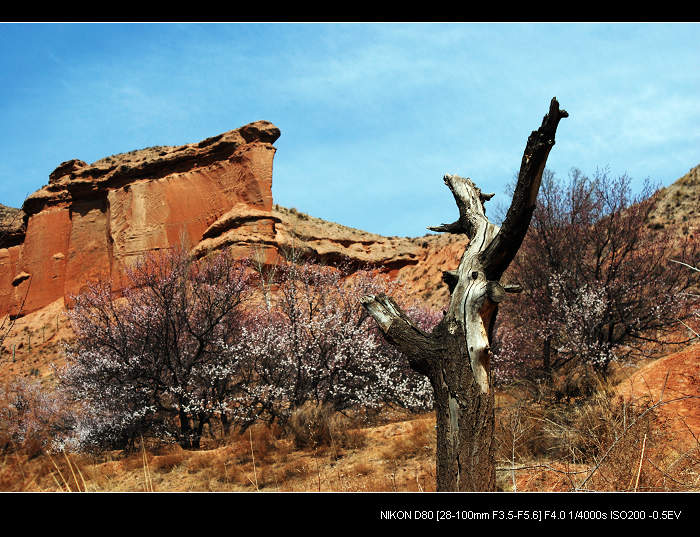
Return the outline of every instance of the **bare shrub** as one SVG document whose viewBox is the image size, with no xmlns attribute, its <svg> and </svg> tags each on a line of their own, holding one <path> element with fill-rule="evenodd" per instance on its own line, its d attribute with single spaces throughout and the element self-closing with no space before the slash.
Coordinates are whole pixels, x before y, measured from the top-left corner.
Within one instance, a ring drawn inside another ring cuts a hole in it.
<svg viewBox="0 0 700 537">
<path fill-rule="evenodd" d="M 315 449 L 321 447 L 329 447 L 353 449 L 357 449 L 365 445 L 365 437 L 363 433 L 353 429 L 349 419 L 338 413 L 329 405 L 318 405 L 307 403 L 292 413 L 285 426 L 288 433 L 293 440 L 295 447 L 299 449 Z"/>
<path fill-rule="evenodd" d="M 271 457 L 277 455 L 280 447 L 280 439 L 283 435 L 283 431 L 277 423 L 270 424 L 262 423 L 254 424 L 246 433 L 241 434 L 241 440 L 249 443 L 249 447 L 254 455 L 256 460 L 265 461 Z"/>
<path fill-rule="evenodd" d="M 68 402 L 61 392 L 41 386 L 40 382 L 20 378 L 0 387 L 0 451 L 17 451 L 25 453 L 32 457 L 44 452 L 61 448 L 61 441 L 72 427 L 73 417 Z"/>
<path fill-rule="evenodd" d="M 307 403 L 292 413 L 286 424 L 286 428 L 293 440 L 294 444 L 298 449 L 315 448 L 322 445 L 326 446 L 330 446 L 332 441 L 331 426 L 331 421 L 335 413 L 332 407 L 328 405 L 318 405 L 311 403 Z"/>
</svg>

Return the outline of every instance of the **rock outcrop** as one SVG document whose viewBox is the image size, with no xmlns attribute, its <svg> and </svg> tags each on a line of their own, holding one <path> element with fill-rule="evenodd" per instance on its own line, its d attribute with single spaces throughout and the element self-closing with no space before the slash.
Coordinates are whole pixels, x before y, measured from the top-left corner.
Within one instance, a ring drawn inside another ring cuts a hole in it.
<svg viewBox="0 0 700 537">
<path fill-rule="evenodd" d="M 272 123 L 261 121 L 186 146 L 157 146 L 105 158 L 91 164 L 75 158 L 62 163 L 50 174 L 48 184 L 28 197 L 21 210 L 2 207 L 0 223 L 7 230 L 0 248 L 0 315 L 24 315 L 61 300 L 68 305 L 71 296 L 80 292 L 90 280 L 111 280 L 116 290 L 125 283 L 125 268 L 145 252 L 170 248 L 184 241 L 196 258 L 226 248 L 236 257 L 252 257 L 264 263 L 274 263 L 293 252 L 314 261 L 324 263 L 345 263 L 357 268 L 374 268 L 405 283 L 407 290 L 437 308 L 449 299 L 447 288 L 441 281 L 442 270 L 455 269 L 467 241 L 461 236 L 433 235 L 418 238 L 386 237 L 329 222 L 272 203 L 273 144 L 281 133 Z"/>
<path fill-rule="evenodd" d="M 63 162 L 50 174 L 48 185 L 29 196 L 23 205 L 20 224 L 15 224 L 6 244 L 0 244 L 0 315 L 26 313 L 39 309 L 61 298 L 65 300 L 79 292 L 88 280 L 111 279 L 117 288 L 123 283 L 125 267 L 137 257 L 148 251 L 170 248 L 182 241 L 201 252 L 208 250 L 203 241 L 214 241 L 213 247 L 223 244 L 220 234 L 225 233 L 229 245 L 260 244 L 265 255 L 272 258 L 275 232 L 271 190 L 274 142 L 280 135 L 279 129 L 267 121 L 259 121 L 194 144 L 172 147 L 159 146 L 109 157 L 91 164 L 76 159 Z"/>
<path fill-rule="evenodd" d="M 0 204 L 0 248 L 8 248 L 22 243 L 25 233 L 24 215 L 23 211 Z"/>
</svg>

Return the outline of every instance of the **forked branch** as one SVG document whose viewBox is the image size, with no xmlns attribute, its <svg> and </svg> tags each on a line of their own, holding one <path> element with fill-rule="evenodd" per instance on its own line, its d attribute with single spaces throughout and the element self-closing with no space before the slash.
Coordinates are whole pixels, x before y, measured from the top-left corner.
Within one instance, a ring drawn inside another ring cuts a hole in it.
<svg viewBox="0 0 700 537">
<path fill-rule="evenodd" d="M 450 288 L 451 298 L 444 320 L 448 333 L 465 338 L 474 378 L 482 393 L 488 393 L 490 382 L 490 336 L 498 306 L 508 292 L 519 292 L 522 288 L 513 285 L 501 286 L 501 277 L 520 247 L 530 223 L 548 154 L 555 142 L 555 134 L 559 121 L 569 114 L 564 110 L 560 110 L 558 101 L 554 97 L 538 131 L 532 132 L 527 141 L 512 202 L 503 225 L 500 229 L 489 221 L 485 213 L 485 202 L 492 198 L 494 194 L 485 194 L 470 179 L 448 174 L 443 179 L 453 195 L 459 211 L 459 219 L 452 223 L 428 228 L 434 231 L 466 234 L 470 240 L 456 271 L 443 271 L 443 280 Z M 363 306 L 376 321 L 386 338 L 411 358 L 411 366 L 425 372 L 426 356 L 435 356 L 436 338 L 420 332 L 390 298 L 369 296 L 363 300 Z"/>
</svg>

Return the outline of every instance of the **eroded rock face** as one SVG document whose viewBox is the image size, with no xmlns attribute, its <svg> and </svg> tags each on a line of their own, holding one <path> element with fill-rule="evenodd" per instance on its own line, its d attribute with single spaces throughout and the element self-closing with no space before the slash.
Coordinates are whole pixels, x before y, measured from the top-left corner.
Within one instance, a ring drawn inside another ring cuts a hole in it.
<svg viewBox="0 0 700 537">
<path fill-rule="evenodd" d="M 125 284 L 125 269 L 141 255 L 185 243 L 197 259 L 226 248 L 237 258 L 248 257 L 270 265 L 291 253 L 320 263 L 345 263 L 357 268 L 375 268 L 391 277 L 401 279 L 413 293 L 437 307 L 449 297 L 441 279 L 442 270 L 454 269 L 466 243 L 452 237 L 430 236 L 422 238 L 386 237 L 314 218 L 294 210 L 273 205 L 271 189 L 274 142 L 281 132 L 269 122 L 260 121 L 197 143 L 183 146 L 159 146 L 108 157 L 91 164 L 75 159 L 63 162 L 49 176 L 49 184 L 28 197 L 21 211 L 7 208 L 5 220 L 13 216 L 12 242 L 0 246 L 0 314 L 28 314 L 60 299 L 70 306 L 70 297 L 81 292 L 89 281 L 111 280 L 116 290 Z"/>
<path fill-rule="evenodd" d="M 269 122 L 259 121 L 196 143 L 174 147 L 160 146 L 109 157 L 91 164 L 75 159 L 62 163 L 49 175 L 49 184 L 30 196 L 23 205 L 22 224 L 13 231 L 12 243 L 0 245 L 0 314 L 22 314 L 37 310 L 61 298 L 67 301 L 91 280 L 110 279 L 118 289 L 123 283 L 125 268 L 139 256 L 149 251 L 170 248 L 183 242 L 203 255 L 211 249 L 201 244 L 205 231 L 213 249 L 225 243 L 218 235 L 226 232 L 230 241 L 247 248 L 259 243 L 266 247 L 273 242 L 275 233 L 271 191 L 274 142 L 280 135 L 279 129 Z M 229 223 L 211 227 L 223 217 Z"/>
<path fill-rule="evenodd" d="M 449 301 L 449 290 L 442 280 L 443 271 L 456 269 L 469 240 L 463 235 L 443 234 L 429 234 L 418 238 L 400 237 L 388 237 L 352 228 L 310 216 L 293 209 L 289 209 L 275 205 L 272 212 L 280 220 L 275 227 L 275 244 L 283 256 L 293 252 L 294 256 L 306 258 L 323 263 L 347 263 L 352 267 L 377 269 L 389 277 L 400 281 L 406 292 L 427 306 L 439 311 L 446 307 Z"/>
</svg>

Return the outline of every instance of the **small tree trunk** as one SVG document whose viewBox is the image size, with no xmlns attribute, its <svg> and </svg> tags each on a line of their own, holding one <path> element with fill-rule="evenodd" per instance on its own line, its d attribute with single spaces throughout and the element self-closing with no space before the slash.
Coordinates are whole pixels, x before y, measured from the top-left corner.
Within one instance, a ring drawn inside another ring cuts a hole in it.
<svg viewBox="0 0 700 537">
<path fill-rule="evenodd" d="M 179 442 L 180 446 L 184 449 L 192 449 L 192 429 L 190 424 L 190 420 L 188 416 L 183 410 L 179 410 L 180 432 L 180 437 Z"/>
<path fill-rule="evenodd" d="M 201 439 L 203 435 L 204 426 L 209 420 L 207 416 L 202 416 L 198 416 L 198 420 L 196 428 L 194 431 L 191 444 L 193 449 L 199 449 L 201 445 Z"/>
<path fill-rule="evenodd" d="M 552 351 L 551 347 L 552 341 L 552 336 L 547 336 L 544 341 L 543 348 L 543 370 L 546 377 L 546 382 L 550 383 L 554 383 L 554 371 L 551 360 L 552 356 Z"/>
<path fill-rule="evenodd" d="M 225 439 L 226 438 L 230 435 L 231 423 L 231 422 L 225 412 L 223 412 L 222 411 L 220 420 L 221 422 L 223 435 Z"/>
<path fill-rule="evenodd" d="M 560 119 L 569 115 L 560 109 L 556 99 L 552 99 L 549 111 L 538 130 L 531 133 L 526 146 L 512 202 L 501 229 L 489 222 L 485 215 L 485 204 L 494 194 L 485 194 L 469 179 L 447 174 L 443 179 L 454 195 L 460 215 L 455 223 L 428 228 L 434 231 L 466 234 L 470 240 L 457 270 L 443 272 L 443 278 L 451 292 L 450 303 L 443 319 L 430 335 L 418 329 L 391 298 L 384 295 L 363 297 L 362 304 L 377 323 L 386 339 L 406 355 L 412 368 L 430 379 L 434 394 L 437 425 L 436 475 L 438 491 L 490 491 L 495 489 L 494 433 L 494 391 L 490 364 L 492 332 L 499 304 L 508 291 L 518 292 L 517 286 L 501 286 L 500 279 L 517 252 L 529 226 L 547 157 L 554 143 L 554 136 Z"/>
</svg>

